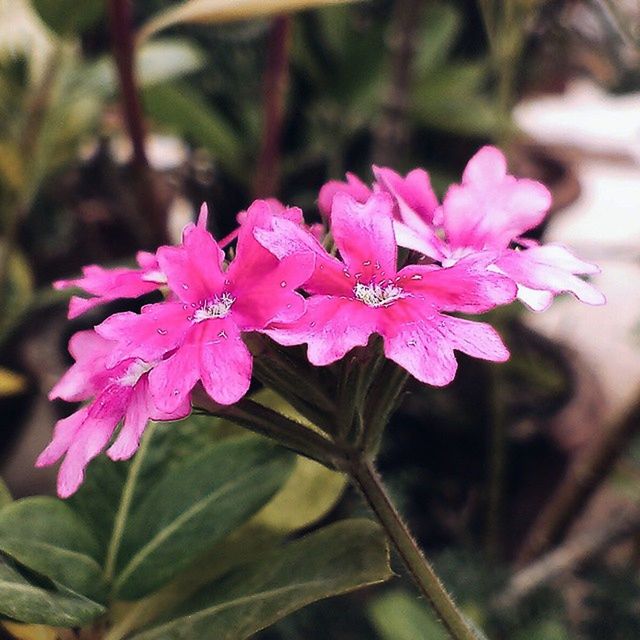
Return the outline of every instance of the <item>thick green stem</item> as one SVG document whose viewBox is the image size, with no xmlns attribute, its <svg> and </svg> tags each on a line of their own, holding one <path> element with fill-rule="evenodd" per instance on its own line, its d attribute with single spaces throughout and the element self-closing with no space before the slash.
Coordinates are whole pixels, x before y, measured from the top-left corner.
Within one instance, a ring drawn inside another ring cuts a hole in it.
<svg viewBox="0 0 640 640">
<path fill-rule="evenodd" d="M 342 455 L 340 449 L 331 441 L 306 426 L 254 401 L 244 399 L 233 405 L 225 406 L 217 404 L 202 391 L 195 389 L 193 399 L 194 406 L 199 407 L 211 415 L 228 419 L 233 422 L 250 430 L 275 440 L 284 446 L 300 454 L 315 460 L 330 468 L 340 468 Z"/>
<path fill-rule="evenodd" d="M 420 590 L 430 603 L 440 618 L 453 640 L 478 640 L 479 636 L 472 629 L 449 595 L 429 562 L 419 548 L 388 495 L 381 479 L 371 462 L 363 460 L 353 462 L 350 471 L 351 477 L 357 485 L 396 549 Z"/>
</svg>

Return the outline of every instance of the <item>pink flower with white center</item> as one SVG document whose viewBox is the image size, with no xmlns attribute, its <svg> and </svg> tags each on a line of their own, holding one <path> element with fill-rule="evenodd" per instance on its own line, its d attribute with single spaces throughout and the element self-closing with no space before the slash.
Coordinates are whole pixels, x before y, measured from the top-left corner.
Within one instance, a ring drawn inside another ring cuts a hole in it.
<svg viewBox="0 0 640 640">
<path fill-rule="evenodd" d="M 72 319 L 99 305 L 121 298 L 136 298 L 160 288 L 166 284 L 166 277 L 161 271 L 154 254 L 140 251 L 135 257 L 141 269 L 123 268 L 106 269 L 97 265 L 90 265 L 83 268 L 83 277 L 76 279 L 60 280 L 53 283 L 54 288 L 60 290 L 75 287 L 82 289 L 93 297 L 87 299 L 76 296 L 72 296 L 69 304 L 68 317 Z"/>
<path fill-rule="evenodd" d="M 595 265 L 579 260 L 563 246 L 553 244 L 538 246 L 536 242 L 519 239 L 521 235 L 538 225 L 544 219 L 551 204 L 551 194 L 543 185 L 535 181 L 516 178 L 507 174 L 506 158 L 496 147 L 483 147 L 469 162 L 464 172 L 462 183 L 449 188 L 442 206 L 442 222 L 445 236 L 440 257 L 444 264 L 453 262 L 463 256 L 487 250 L 499 252 L 495 264 L 497 269 L 518 283 L 518 297 L 532 309 L 540 311 L 548 307 L 557 293 L 570 292 L 583 302 L 596 305 L 605 303 L 604 296 L 591 285 L 577 276 L 598 273 L 599 269 Z M 520 244 L 522 248 L 512 249 L 511 243 Z"/>
<path fill-rule="evenodd" d="M 170 412 L 162 411 L 156 407 L 149 392 L 148 375 L 154 364 L 130 357 L 107 369 L 107 362 L 114 344 L 91 331 L 82 331 L 71 337 L 69 349 L 76 361 L 49 394 L 50 399 L 59 398 L 74 402 L 95 398 L 91 402 L 68 417 L 57 422 L 52 441 L 37 459 L 36 466 L 49 466 L 64 456 L 58 475 L 58 494 L 64 498 L 74 493 L 82 482 L 86 465 L 106 447 L 118 424 L 122 421 L 122 427 L 106 454 L 114 460 L 129 459 L 137 450 L 141 436 L 149 420 L 174 420 L 186 417 L 190 412 L 190 405 L 186 400 Z"/>
<path fill-rule="evenodd" d="M 207 210 L 203 208 L 197 225 L 189 225 L 185 230 L 181 247 L 160 247 L 157 253 L 159 265 L 166 275 L 172 298 L 164 302 L 145 306 L 140 314 L 122 313 L 113 315 L 95 329 L 100 335 L 116 342 L 110 362 L 114 364 L 125 358 L 135 358 L 147 362 L 159 362 L 149 374 L 149 384 L 152 395 L 159 408 L 170 413 L 183 403 L 197 382 L 201 381 L 208 394 L 219 404 L 236 403 L 249 389 L 252 371 L 252 357 L 241 338 L 243 332 L 263 331 L 273 322 L 293 322 L 305 312 L 305 299 L 295 291 L 313 272 L 314 260 L 312 254 L 279 260 L 253 238 L 253 229 L 259 225 L 267 225 L 274 215 L 267 201 L 257 201 L 249 209 L 247 219 L 240 228 L 235 259 L 223 269 L 224 254 L 206 228 Z"/>
<path fill-rule="evenodd" d="M 257 239 L 282 259 L 310 252 L 316 256 L 316 268 L 304 288 L 314 295 L 309 298 L 306 314 L 290 325 L 276 327 L 265 332 L 283 345 L 308 344 L 308 359 L 315 365 L 327 365 L 340 359 L 354 347 L 366 345 L 371 334 L 377 333 L 383 337 L 385 355 L 403 367 L 419 380 L 434 385 L 445 385 L 453 379 L 457 365 L 453 351 L 457 349 L 473 356 L 496 361 L 507 360 L 508 352 L 495 330 L 489 325 L 444 315 L 443 311 L 481 312 L 514 299 L 516 291 L 513 282 L 503 276 L 485 270 L 491 259 L 484 256 L 461 261 L 450 269 L 421 265 L 409 266 L 397 271 L 397 248 L 393 224 L 393 200 L 388 193 L 374 193 L 363 205 L 346 193 L 336 193 L 333 198 L 331 216 L 333 237 L 344 262 L 327 254 L 309 233 L 285 220 L 273 218 L 270 230 L 260 226 L 254 232 Z"/>
</svg>

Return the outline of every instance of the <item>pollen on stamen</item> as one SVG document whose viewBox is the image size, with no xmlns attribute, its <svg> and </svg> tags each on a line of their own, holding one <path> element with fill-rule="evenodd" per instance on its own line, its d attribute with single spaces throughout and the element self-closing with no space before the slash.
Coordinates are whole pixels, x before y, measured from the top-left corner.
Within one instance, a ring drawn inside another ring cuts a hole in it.
<svg viewBox="0 0 640 640">
<path fill-rule="evenodd" d="M 356 298 L 368 306 L 374 308 L 389 306 L 396 301 L 407 296 L 402 289 L 389 281 L 385 284 L 371 283 L 366 285 L 360 282 L 355 285 L 353 291 Z"/>
<path fill-rule="evenodd" d="M 220 296 L 216 295 L 212 300 L 207 300 L 197 309 L 193 315 L 193 321 L 197 323 L 206 320 L 214 318 L 223 318 L 228 315 L 235 300 L 235 298 L 230 294 L 225 292 Z"/>
</svg>

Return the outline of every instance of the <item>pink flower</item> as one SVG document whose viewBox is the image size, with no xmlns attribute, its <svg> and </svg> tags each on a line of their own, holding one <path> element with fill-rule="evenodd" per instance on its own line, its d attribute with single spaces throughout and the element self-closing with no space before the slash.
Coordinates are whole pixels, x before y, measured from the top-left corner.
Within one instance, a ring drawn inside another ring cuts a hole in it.
<svg viewBox="0 0 640 640">
<path fill-rule="evenodd" d="M 298 319 L 305 311 L 305 299 L 294 291 L 311 275 L 314 260 L 312 255 L 298 256 L 279 260 L 254 239 L 253 230 L 259 225 L 267 225 L 274 215 L 267 201 L 256 201 L 249 210 L 247 219 L 240 228 L 235 260 L 227 268 L 223 268 L 224 254 L 206 228 L 207 210 L 203 208 L 197 225 L 190 225 L 184 230 L 182 246 L 160 248 L 157 253 L 159 265 L 166 276 L 173 297 L 164 302 L 143 307 L 141 314 L 123 313 L 113 315 L 96 328 L 99 335 L 116 342 L 108 364 L 112 365 L 126 358 L 135 358 L 147 362 L 158 362 L 148 376 L 152 397 L 161 410 L 171 412 L 183 403 L 199 380 L 210 396 L 221 404 L 233 404 L 248 391 L 252 370 L 252 358 L 241 337 L 244 332 L 263 331 L 273 322 L 288 322 Z"/>
<path fill-rule="evenodd" d="M 327 254 L 309 233 L 285 220 L 273 218 L 269 229 L 259 226 L 254 232 L 255 237 L 281 259 L 310 252 L 316 256 L 316 265 L 312 276 L 303 287 L 313 295 L 309 298 L 306 314 L 292 324 L 277 326 L 265 331 L 283 345 L 308 344 L 308 359 L 315 365 L 327 365 L 340 359 L 354 347 L 366 345 L 372 333 L 383 336 L 385 355 L 423 382 L 442 386 L 453 379 L 457 365 L 453 352 L 457 349 L 476 357 L 499 361 L 507 360 L 508 352 L 494 329 L 488 325 L 443 315 L 442 311 L 482 312 L 515 298 L 515 286 L 508 278 L 485 270 L 493 257 L 482 256 L 464 260 L 448 269 L 422 265 L 409 266 L 397 271 L 397 248 L 393 224 L 394 199 L 387 193 L 374 193 L 363 205 L 347 194 L 338 192 L 333 196 L 331 215 L 333 237 L 344 262 Z"/>
<path fill-rule="evenodd" d="M 69 280 L 60 280 L 53 283 L 54 288 L 59 290 L 74 287 L 80 288 L 94 297 L 88 299 L 72 296 L 69 306 L 68 317 L 72 319 L 99 305 L 121 298 L 135 298 L 155 290 L 166 284 L 166 278 L 160 270 L 154 254 L 139 251 L 136 257 L 140 269 L 123 268 L 105 269 L 96 265 L 90 265 L 83 268 L 83 277 Z"/>
<path fill-rule="evenodd" d="M 338 193 L 347 193 L 360 203 L 365 203 L 373 192 L 386 192 L 393 197 L 393 221 L 395 234 L 399 245 L 433 257 L 440 256 L 440 242 L 434 225 L 438 222 L 439 204 L 431 185 L 428 173 L 422 169 L 414 169 L 404 177 L 389 168 L 373 166 L 376 181 L 372 189 L 351 173 L 347 173 L 347 182 L 331 181 L 322 187 L 319 197 L 319 208 L 324 217 L 329 217 L 334 196 Z"/>
<path fill-rule="evenodd" d="M 592 304 L 604 304 L 604 296 L 592 286 L 577 276 L 599 272 L 596 266 L 579 260 L 564 247 L 557 245 L 536 246 L 533 242 L 519 239 L 521 235 L 539 224 L 544 218 L 551 204 L 551 195 L 543 185 L 537 182 L 508 175 L 505 156 L 496 147 L 484 147 L 471 158 L 464 172 L 462 184 L 450 186 L 442 206 L 442 222 L 446 240 L 440 247 L 444 264 L 479 251 L 497 251 L 496 268 L 516 282 L 519 288 L 518 297 L 534 310 L 542 310 L 548 307 L 556 293 L 570 292 L 582 301 Z M 530 248 L 515 249 L 510 246 L 514 243 Z"/>
<path fill-rule="evenodd" d="M 190 405 L 186 400 L 169 413 L 156 408 L 149 392 L 148 373 L 154 365 L 135 358 L 127 358 L 109 369 L 106 365 L 114 345 L 92 331 L 82 331 L 72 336 L 68 348 L 76 361 L 49 394 L 50 399 L 60 398 L 74 402 L 95 398 L 91 402 L 68 417 L 57 422 L 52 441 L 37 459 L 36 466 L 49 466 L 64 456 L 58 475 L 58 492 L 61 497 L 67 497 L 76 491 L 82 481 L 87 464 L 105 448 L 119 423 L 123 421 L 122 427 L 106 454 L 115 460 L 127 459 L 137 450 L 141 436 L 149 420 L 171 420 L 183 418 L 190 413 Z"/>
</svg>

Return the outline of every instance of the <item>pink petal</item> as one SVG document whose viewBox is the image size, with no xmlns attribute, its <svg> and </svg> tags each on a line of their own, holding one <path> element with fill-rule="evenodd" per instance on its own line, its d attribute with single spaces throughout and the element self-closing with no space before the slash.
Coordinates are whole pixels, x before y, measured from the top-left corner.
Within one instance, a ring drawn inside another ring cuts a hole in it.
<svg viewBox="0 0 640 640">
<path fill-rule="evenodd" d="M 182 404 L 177 411 L 170 413 L 165 413 L 158 410 L 152 400 L 149 389 L 148 376 L 143 375 L 133 389 L 125 415 L 122 427 L 115 441 L 107 451 L 107 455 L 114 460 L 124 460 L 130 458 L 139 447 L 140 440 L 148 422 L 151 419 L 172 420 L 184 418 L 190 413 L 191 407 L 188 402 Z"/>
<path fill-rule="evenodd" d="M 162 271 L 166 274 L 168 282 L 170 288 L 181 301 L 188 303 L 197 303 L 207 299 L 223 290 L 225 277 L 221 267 L 224 258 L 224 254 L 211 235 L 204 227 L 191 225 L 185 232 L 182 246 L 176 247 L 161 247 L 158 251 L 158 260 Z"/>
<path fill-rule="evenodd" d="M 444 256 L 443 253 L 443 243 L 433 230 L 425 227 L 423 232 L 419 233 L 402 222 L 394 220 L 393 225 L 397 242 L 399 246 L 416 251 L 435 260 L 442 260 Z"/>
<path fill-rule="evenodd" d="M 78 287 L 97 297 L 87 300 L 75 296 L 71 298 L 68 317 L 72 319 L 101 304 L 121 298 L 135 298 L 155 290 L 159 287 L 158 282 L 144 280 L 145 270 L 123 268 L 105 269 L 96 265 L 90 265 L 83 268 L 83 277 L 78 279 L 57 281 L 53 283 L 54 289 L 64 289 L 72 287 Z"/>
<path fill-rule="evenodd" d="M 505 156 L 498 148 L 491 146 L 484 146 L 469 160 L 463 174 L 463 183 L 467 183 L 485 185 L 489 185 L 501 182 L 506 175 L 507 171 L 507 164 Z"/>
<path fill-rule="evenodd" d="M 84 472 L 87 465 L 91 460 L 101 453 L 107 444 L 121 416 L 110 416 L 98 421 L 87 421 L 81 428 L 76 438 L 71 444 L 59 469 L 57 486 L 58 494 L 61 498 L 66 498 L 76 491 L 84 479 Z"/>
<path fill-rule="evenodd" d="M 422 382 L 436 386 L 446 385 L 454 379 L 457 368 L 457 362 L 454 355 L 454 349 L 460 350 L 472 356 L 495 361 L 505 361 L 508 357 L 508 352 L 495 330 L 486 324 L 435 314 L 411 324 L 396 325 L 394 332 L 384 333 L 384 351 L 386 356 L 404 368 L 412 375 Z"/>
<path fill-rule="evenodd" d="M 281 260 L 286 257 L 309 253 L 315 257 L 315 270 L 304 286 L 305 290 L 312 293 L 339 295 L 351 295 L 356 280 L 347 271 L 344 263 L 329 255 L 312 234 L 306 229 L 281 218 L 272 218 L 269 228 L 256 228 L 253 232 L 255 238 L 275 256 Z"/>
<path fill-rule="evenodd" d="M 49 394 L 49 399 L 61 398 L 70 402 L 76 402 L 85 400 L 94 395 L 98 389 L 103 386 L 110 375 L 106 368 L 107 357 L 114 344 L 98 335 L 94 330 L 79 332 L 73 335 L 69 343 L 69 351 L 76 361 L 52 389 Z"/>
<path fill-rule="evenodd" d="M 554 293 L 547 291 L 542 291 L 529 288 L 522 285 L 518 285 L 518 293 L 517 298 L 533 311 L 543 311 L 550 307 L 554 298 Z"/>
<path fill-rule="evenodd" d="M 322 215 L 328 218 L 331 214 L 333 200 L 336 193 L 346 193 L 350 195 L 358 202 L 366 202 L 372 192 L 370 188 L 355 175 L 351 173 L 346 173 L 347 182 L 343 182 L 332 180 L 326 183 L 321 189 L 319 194 L 318 203 L 319 209 Z"/>
<path fill-rule="evenodd" d="M 443 202 L 442 215 L 448 241 L 454 247 L 472 247 L 478 249 L 492 248 L 497 249 L 505 248 L 521 234 L 539 224 L 544 218 L 551 204 L 551 195 L 543 185 L 535 181 L 516 178 L 506 174 L 506 162 L 502 153 L 494 147 L 485 147 L 470 160 L 464 175 L 462 184 L 450 187 Z"/>
<path fill-rule="evenodd" d="M 152 362 L 159 359 L 180 344 L 191 324 L 190 318 L 194 310 L 190 305 L 169 301 L 144 306 L 141 314 L 125 312 L 112 315 L 95 328 L 96 332 L 105 339 L 116 342 L 107 360 L 107 366 L 111 367 L 127 358 L 139 358 L 146 362 Z"/>
<path fill-rule="evenodd" d="M 308 347 L 308 360 L 316 366 L 324 366 L 339 360 L 354 347 L 366 345 L 371 334 L 377 330 L 379 309 L 371 309 L 359 301 L 318 295 L 310 298 L 307 302 L 307 312 L 301 319 L 290 325 L 284 325 L 265 332 L 279 343 L 288 346 L 306 343 Z"/>
<path fill-rule="evenodd" d="M 397 282 L 398 286 L 422 300 L 422 304 L 438 310 L 478 313 L 491 309 L 498 305 L 510 303 L 515 299 L 517 292 L 516 284 L 509 278 L 497 273 L 487 270 L 495 258 L 495 253 L 473 254 L 462 259 L 452 266 L 445 268 L 435 268 L 431 266 L 410 265 L 399 271 Z"/>
<path fill-rule="evenodd" d="M 365 204 L 361 204 L 347 194 L 339 193 L 334 196 L 331 218 L 331 228 L 335 242 L 350 273 L 357 279 L 359 273 L 363 282 L 369 282 L 374 278 L 380 281 L 394 276 L 396 272 L 397 246 L 393 228 L 393 201 L 387 193 L 374 193 Z"/>
<path fill-rule="evenodd" d="M 556 245 L 545 245 L 520 251 L 510 251 L 500 258 L 497 264 L 501 271 L 518 283 L 532 289 L 554 293 L 570 292 L 583 302 L 594 305 L 600 305 L 605 303 L 605 298 L 595 287 L 581 279 L 578 275 L 595 273 L 599 270 L 595 265 L 581 261 L 570 253 L 566 248 Z"/>
<path fill-rule="evenodd" d="M 305 310 L 305 300 L 295 290 L 306 282 L 313 273 L 315 265 L 315 256 L 309 252 L 296 255 L 284 257 L 275 268 L 265 273 L 256 273 L 240 282 L 234 282 L 234 293 L 237 297 L 232 309 L 234 322 L 244 331 L 264 329 L 270 322 L 292 322 L 302 316 Z"/>
<path fill-rule="evenodd" d="M 400 219 L 407 225 L 418 232 L 422 232 L 427 225 L 433 224 L 433 216 L 439 204 L 431 185 L 428 173 L 422 169 L 415 169 L 407 174 L 404 178 L 392 169 L 374 166 L 373 170 L 379 186 L 392 195 L 397 202 Z"/>
<path fill-rule="evenodd" d="M 167 413 L 177 411 L 179 407 L 189 400 L 189 394 L 200 378 L 199 356 L 206 333 L 205 326 L 211 322 L 225 326 L 223 319 L 204 321 L 190 328 L 183 343 L 179 347 L 170 357 L 157 364 L 149 374 L 149 387 L 154 403 L 158 410 Z"/>
<path fill-rule="evenodd" d="M 235 330 L 231 322 L 227 323 L 224 331 L 220 331 L 220 324 L 210 321 L 206 323 L 204 340 L 200 343 L 200 376 L 204 387 L 208 394 L 219 404 L 228 405 L 235 403 L 243 397 L 249 389 L 252 372 L 252 357 L 240 336 L 239 332 Z"/>
<path fill-rule="evenodd" d="M 88 413 L 89 407 L 86 405 L 66 418 L 60 420 L 56 423 L 52 440 L 45 449 L 41 452 L 36 461 L 35 466 L 40 467 L 48 466 L 53 464 L 63 456 L 76 437 L 80 429 L 86 420 Z"/>
</svg>

